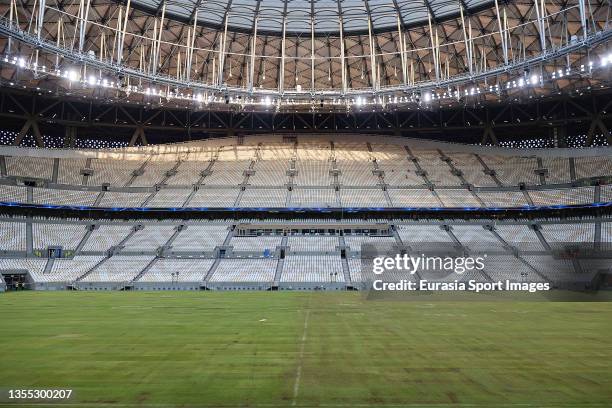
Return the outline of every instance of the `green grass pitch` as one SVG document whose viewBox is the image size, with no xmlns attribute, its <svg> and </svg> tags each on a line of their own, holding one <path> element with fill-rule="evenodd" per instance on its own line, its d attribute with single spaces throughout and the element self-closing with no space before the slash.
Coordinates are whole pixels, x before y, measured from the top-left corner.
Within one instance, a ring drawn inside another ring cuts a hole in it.
<svg viewBox="0 0 612 408">
<path fill-rule="evenodd" d="M 612 407 L 612 303 L 573 303 L 496 301 L 432 302 L 367 301 L 359 293 L 253 292 L 166 292 L 146 293 L 21 292 L 0 294 L 0 406 L 55 406 L 47 401 L 36 404 L 8 402 L 7 389 L 73 388 L 73 399 L 56 406 L 101 407 L 373 407 Z"/>
</svg>

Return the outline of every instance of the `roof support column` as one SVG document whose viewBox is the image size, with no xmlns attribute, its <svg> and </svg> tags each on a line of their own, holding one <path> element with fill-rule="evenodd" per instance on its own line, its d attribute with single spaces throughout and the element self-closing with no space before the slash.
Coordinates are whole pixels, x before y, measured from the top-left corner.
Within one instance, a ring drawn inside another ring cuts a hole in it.
<svg viewBox="0 0 612 408">
<path fill-rule="evenodd" d="M 223 76 L 225 57 L 225 53 L 227 36 L 228 26 L 229 14 L 229 10 L 225 13 L 224 30 L 223 35 L 220 40 L 219 53 L 219 58 L 218 69 L 217 82 L 220 87 L 223 83 Z"/>
<path fill-rule="evenodd" d="M 366 9 L 368 13 L 368 35 L 370 51 L 371 76 L 371 85 L 374 90 L 378 90 L 378 85 L 379 81 L 378 80 L 375 49 L 375 45 L 372 30 L 372 24 L 371 15 L 368 9 L 367 2 L 366 5 Z"/>
<path fill-rule="evenodd" d="M 37 24 L 36 31 L 37 37 L 40 41 L 42 35 L 42 31 L 46 6 L 46 0 L 38 0 L 39 2 L 38 7 Z M 11 11 L 11 23 L 12 21 L 12 9 Z M 88 0 L 88 4 L 89 6 L 89 2 Z"/>
<path fill-rule="evenodd" d="M 187 50 L 186 66 L 185 75 L 187 81 L 190 81 L 192 66 L 193 52 L 195 43 L 195 39 L 197 26 L 198 15 L 198 11 L 196 8 L 194 15 L 192 31 L 188 36 L 189 42 Z"/>
<path fill-rule="evenodd" d="M 430 36 L 431 51 L 433 58 L 434 67 L 435 69 L 436 81 L 439 81 L 440 77 L 440 73 L 438 61 L 439 55 L 439 51 L 436 45 L 438 36 L 437 31 L 437 25 L 436 27 L 435 36 L 432 24 L 432 17 L 431 12 L 428 12 L 428 21 Z"/>
<path fill-rule="evenodd" d="M 508 63 L 508 53 L 506 32 L 503 27 L 499 8 L 499 4 L 498 0 L 495 0 L 496 13 L 501 43 L 504 61 L 504 64 L 507 65 Z"/>
<path fill-rule="evenodd" d="M 123 46 L 125 41 L 125 37 L 127 28 L 127 24 L 129 19 L 129 15 L 131 3 L 131 0 L 127 0 L 127 3 L 124 16 L 124 19 L 121 30 L 118 37 L 117 52 L 117 63 L 120 64 L 122 63 Z"/>
<path fill-rule="evenodd" d="M 403 36 L 402 27 L 401 17 L 398 10 L 397 15 L 398 39 L 399 45 L 400 59 L 402 68 L 402 74 L 403 82 L 406 86 L 407 82 L 407 57 L 406 53 L 404 40 Z"/>
<path fill-rule="evenodd" d="M 80 17 L 79 40 L 79 52 L 82 53 L 84 48 L 85 38 L 87 30 L 88 18 L 90 7 L 91 0 L 86 0 L 85 5 L 83 0 L 81 0 L 79 13 Z M 40 0 L 42 5 L 46 0 Z M 84 6 L 84 11 L 83 9 Z"/>
<path fill-rule="evenodd" d="M 165 15 L 166 5 L 166 1 L 164 0 L 162 5 L 161 18 L 159 26 L 159 31 L 156 41 L 155 39 L 155 44 L 154 48 L 155 50 L 154 54 L 153 69 L 153 74 L 156 74 L 159 66 L 160 49 L 161 45 L 163 29 Z"/>
<path fill-rule="evenodd" d="M 588 30 L 587 23 L 586 13 L 585 0 L 578 0 L 580 13 L 581 27 L 583 31 L 583 39 L 587 39 Z"/>
<path fill-rule="evenodd" d="M 459 0 L 459 6 L 461 19 L 461 23 L 463 32 L 464 44 L 467 61 L 468 68 L 471 75 L 473 72 L 473 63 L 471 51 L 471 25 L 470 28 L 470 34 L 468 40 L 468 32 L 466 28 L 466 24 L 465 20 L 463 3 Z"/>
<path fill-rule="evenodd" d="M 311 93 L 314 94 L 315 90 L 315 35 L 314 12 L 314 2 L 311 2 Z"/>
<path fill-rule="evenodd" d="M 538 23 L 538 29 L 540 41 L 541 48 L 541 52 L 544 53 L 546 52 L 545 24 L 544 20 L 545 6 L 545 0 L 534 0 L 534 5 L 536 12 Z"/>
<path fill-rule="evenodd" d="M 287 9 L 287 3 L 285 0 L 285 7 L 283 13 L 282 29 L 281 52 L 281 56 L 280 67 L 278 77 L 278 90 L 279 94 L 282 94 L 284 90 L 285 65 L 286 49 L 286 31 Z"/>
<path fill-rule="evenodd" d="M 341 83 L 342 95 L 346 94 L 347 88 L 346 68 L 345 53 L 345 49 L 343 27 L 343 21 L 342 16 L 340 13 L 338 17 L 339 21 L 340 45 L 340 54 L 341 76 Z M 340 2 L 338 2 L 339 8 L 340 6 Z"/>
<path fill-rule="evenodd" d="M 11 0 L 9 7 L 9 22 L 11 27 L 19 27 L 18 10 L 17 12 L 16 0 Z M 6 54 L 11 55 L 13 38 L 12 36 L 8 36 L 8 41 Z"/>
<path fill-rule="evenodd" d="M 254 20 L 253 29 L 252 41 L 251 46 L 249 74 L 249 85 L 248 87 L 251 92 L 253 91 L 255 84 L 255 63 L 256 49 L 257 39 L 258 19 L 258 15 L 256 15 Z"/>
</svg>

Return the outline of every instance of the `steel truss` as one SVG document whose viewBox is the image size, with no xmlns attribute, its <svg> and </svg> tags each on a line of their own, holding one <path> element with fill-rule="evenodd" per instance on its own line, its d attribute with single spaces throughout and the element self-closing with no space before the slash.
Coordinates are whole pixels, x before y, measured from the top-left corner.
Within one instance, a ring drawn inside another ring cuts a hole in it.
<svg viewBox="0 0 612 408">
<path fill-rule="evenodd" d="M 531 99 L 509 103 L 501 103 L 451 109 L 446 108 L 418 109 L 410 111 L 329 113 L 217 111 L 196 111 L 166 108 L 151 109 L 147 106 L 116 103 L 106 103 L 67 97 L 60 98 L 46 93 L 31 93 L 8 88 L 0 88 L 0 115 L 4 129 L 18 133 L 14 144 L 20 144 L 26 135 L 33 135 L 38 146 L 44 146 L 43 136 L 65 137 L 65 146 L 71 146 L 77 138 L 89 138 L 138 144 L 178 142 L 218 136 L 258 134 L 282 134 L 291 135 L 312 133 L 329 134 L 343 133 L 392 135 L 427 138 L 465 143 L 485 143 L 498 144 L 508 140 L 549 139 L 551 146 L 566 146 L 566 136 L 586 135 L 589 146 L 596 135 L 601 135 L 612 146 L 612 90 L 605 90 L 575 97 L 564 95 L 555 98 Z"/>
<path fill-rule="evenodd" d="M 341 104 L 354 104 L 358 98 L 368 99 L 369 103 L 379 103 L 378 99 L 424 92 L 458 92 L 474 86 L 500 85 L 515 80 L 526 70 L 545 78 L 560 69 L 570 68 L 577 72 L 609 51 L 605 47 L 611 34 L 609 2 L 573 0 L 560 4 L 539 0 L 527 3 L 500 1 L 488 2 L 489 7 L 470 10 L 465 1 L 457 0 L 457 15 L 440 20 L 427 1 L 423 3 L 428 10 L 427 22 L 414 27 L 404 21 L 397 0 L 393 2 L 398 27 L 381 31 L 368 1 L 364 1 L 364 15 L 367 20 L 367 30 L 359 34 L 346 29 L 340 1 L 337 10 L 338 30 L 322 33 L 316 31 L 316 11 L 312 11 L 309 32 L 297 33 L 288 26 L 287 9 L 279 16 L 282 29 L 273 34 L 259 28 L 259 1 L 254 9 L 252 27 L 244 32 L 236 31 L 231 22 L 235 12 L 228 1 L 221 25 L 214 28 L 199 25 L 198 15 L 206 11 L 205 4 L 197 0 L 185 14 L 185 21 L 166 15 L 166 2 L 161 0 L 155 10 L 142 10 L 127 2 L 123 4 L 93 0 L 69 0 L 58 5 L 45 2 L 9 0 L 5 6 L 0 6 L 0 30 L 7 38 L 3 51 L 4 55 L 18 55 L 55 71 L 78 70 L 74 76 L 85 80 L 93 74 L 118 76 L 129 87 L 142 91 L 154 86 L 156 91 L 176 98 L 185 93 L 197 98 L 197 92 L 203 93 L 203 99 L 230 98 L 253 99 L 248 103 L 259 103 L 268 96 L 289 105 L 301 99 L 309 108 L 311 99 L 331 100 Z"/>
</svg>

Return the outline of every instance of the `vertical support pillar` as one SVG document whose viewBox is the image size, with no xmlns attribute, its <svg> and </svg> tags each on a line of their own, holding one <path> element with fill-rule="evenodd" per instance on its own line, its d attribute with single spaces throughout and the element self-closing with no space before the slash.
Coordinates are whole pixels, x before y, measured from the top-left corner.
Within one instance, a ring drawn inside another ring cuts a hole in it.
<svg viewBox="0 0 612 408">
<path fill-rule="evenodd" d="M 571 181 L 575 181 L 576 179 L 576 175 L 575 158 L 572 157 L 568 159 L 569 161 L 570 179 Z"/>
<path fill-rule="evenodd" d="M 59 158 L 55 158 L 53 159 L 52 176 L 51 180 L 53 183 L 57 183 L 58 179 L 59 165 Z"/>
<path fill-rule="evenodd" d="M 407 83 L 407 56 L 405 52 L 404 42 L 402 28 L 401 17 L 398 11 L 397 13 L 397 18 L 398 36 L 400 59 L 402 70 L 402 79 L 405 86 Z"/>
<path fill-rule="evenodd" d="M 256 15 L 254 20 L 253 29 L 250 60 L 249 75 L 249 91 L 253 91 L 255 84 L 255 63 L 256 47 L 257 41 L 258 19 L 258 15 Z"/>
<path fill-rule="evenodd" d="M 373 89 L 377 90 L 379 86 L 378 83 L 377 65 L 376 64 L 375 44 L 372 31 L 372 24 L 371 15 L 368 9 L 368 35 L 370 51 L 371 78 L 371 84 Z"/>
<path fill-rule="evenodd" d="M 37 25 L 36 32 L 38 40 L 41 40 L 43 24 L 44 24 L 44 18 L 46 6 L 46 0 L 38 0 L 39 4 L 38 3 L 38 8 Z"/>
<path fill-rule="evenodd" d="M 33 234 L 32 219 L 28 218 L 26 222 L 26 252 L 27 256 L 33 256 Z"/>
<path fill-rule="evenodd" d="M 314 13 L 314 2 L 311 2 L 311 6 L 313 11 L 311 13 L 311 91 L 314 95 L 315 89 L 315 36 Z"/>
<path fill-rule="evenodd" d="M 538 29 L 541 48 L 542 53 L 546 52 L 545 24 L 544 22 L 545 0 L 535 0 L 535 6 L 538 23 Z"/>
<path fill-rule="evenodd" d="M 435 69 L 436 81 L 440 80 L 440 74 L 438 60 L 438 51 L 436 47 L 437 27 L 436 28 L 435 36 L 434 33 L 432 23 L 432 17 L 430 12 L 428 12 L 428 21 L 430 37 L 431 50 L 433 58 L 434 67 Z"/>
<path fill-rule="evenodd" d="M 220 41 L 219 54 L 219 59 L 217 81 L 218 85 L 223 85 L 223 75 L 225 59 L 226 45 L 228 27 L 229 13 L 229 9 L 225 14 L 224 28 L 223 35 Z"/>
<path fill-rule="evenodd" d="M 498 0 L 495 0 L 495 3 L 497 19 L 500 37 L 501 44 L 503 53 L 504 63 L 506 66 L 508 63 L 508 55 L 507 42 L 506 33 L 502 24 L 502 22 L 499 7 Z"/>
<path fill-rule="evenodd" d="M 166 5 L 166 1 L 164 0 L 162 6 L 161 17 L 158 36 L 156 40 L 154 58 L 152 70 L 155 75 L 159 66 L 160 47 L 161 45 L 163 29 L 165 15 Z"/>
<path fill-rule="evenodd" d="M 280 67 L 278 77 L 278 90 L 279 94 L 282 94 L 284 90 L 285 65 L 286 47 L 286 22 L 287 6 L 287 2 L 285 2 L 285 8 L 283 14 L 282 29 L 281 52 L 281 56 Z"/>
<path fill-rule="evenodd" d="M 127 3 L 124 16 L 124 19 L 121 30 L 118 37 L 117 52 L 117 63 L 120 64 L 122 63 L 123 46 L 125 41 L 125 36 L 127 28 L 127 24 L 129 19 L 129 13 L 131 4 L 131 0 L 127 0 Z"/>
<path fill-rule="evenodd" d="M 192 30 L 191 34 L 189 38 L 189 42 L 187 50 L 186 67 L 185 71 L 186 81 L 190 81 L 192 69 L 193 52 L 195 43 L 195 39 L 197 27 L 198 15 L 198 10 L 196 9 L 194 14 L 194 18 Z"/>
<path fill-rule="evenodd" d="M 578 0 L 580 15 L 581 26 L 583 31 L 583 39 L 585 40 L 587 39 L 588 31 L 586 12 L 585 0 Z"/>
<path fill-rule="evenodd" d="M 85 37 L 87 30 L 88 17 L 90 9 L 91 0 L 86 0 L 85 7 L 84 11 L 81 13 L 81 17 L 79 33 L 79 52 L 82 53 L 84 48 Z"/>
<path fill-rule="evenodd" d="M 345 53 L 344 34 L 341 2 L 339 1 L 337 2 L 338 14 L 339 32 L 340 38 L 340 53 L 341 75 L 341 82 L 342 95 L 346 95 L 347 87 L 346 68 Z"/>
<path fill-rule="evenodd" d="M 601 202 L 601 185 L 597 184 L 594 188 L 594 197 L 593 201 L 594 203 L 598 203 Z"/>
</svg>

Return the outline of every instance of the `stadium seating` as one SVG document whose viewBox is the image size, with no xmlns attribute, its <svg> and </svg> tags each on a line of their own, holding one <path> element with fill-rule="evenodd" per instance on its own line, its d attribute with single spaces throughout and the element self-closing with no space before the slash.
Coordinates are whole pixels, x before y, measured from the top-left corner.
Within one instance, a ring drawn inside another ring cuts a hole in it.
<svg viewBox="0 0 612 408">
<path fill-rule="evenodd" d="M 34 248 L 43 250 L 54 246 L 61 247 L 65 250 L 74 250 L 85 235 L 85 230 L 83 225 L 77 225 L 64 223 L 60 224 L 34 223 L 33 228 Z"/>
<path fill-rule="evenodd" d="M 202 282 L 204 277 L 214 263 L 214 259 L 200 259 L 178 258 L 168 258 L 164 259 L 158 259 L 149 270 L 144 273 L 137 281 L 142 282 Z"/>
<path fill-rule="evenodd" d="M 371 151 L 365 143 L 335 142 L 333 151 L 328 144 L 308 140 L 295 146 L 291 143 L 260 143 L 238 147 L 231 138 L 222 148 L 214 148 L 205 141 L 189 143 L 175 153 L 156 156 L 128 148 L 107 153 L 102 152 L 95 158 L 70 157 L 70 151 L 56 159 L 53 151 L 40 152 L 44 157 L 14 156 L 6 155 L 6 177 L 0 177 L 0 201 L 27 202 L 27 188 L 15 180 L 31 178 L 44 181 L 32 189 L 32 202 L 42 204 L 111 207 L 233 207 L 283 207 L 287 205 L 298 207 L 389 207 L 514 207 L 528 205 L 574 205 L 592 203 L 595 198 L 595 187 L 571 185 L 578 180 L 610 176 L 612 172 L 612 159 L 608 156 L 553 157 L 550 153 L 538 158 L 536 152 L 498 148 L 485 151 L 441 143 L 437 149 L 429 144 L 412 140 L 398 143 L 397 139 L 390 138 L 370 145 Z M 607 200 L 609 188 L 604 184 L 601 188 L 601 200 Z M 244 182 L 247 187 L 244 193 L 239 191 Z M 54 163 L 57 159 L 58 165 L 54 176 Z M 103 193 L 102 185 L 108 186 Z"/>
<path fill-rule="evenodd" d="M 119 255 L 111 257 L 81 279 L 81 282 L 85 283 L 89 282 L 93 283 L 98 282 L 117 282 L 128 283 L 138 275 L 154 257 L 150 256 L 125 256 Z"/>
<path fill-rule="evenodd" d="M 290 256 L 285 259 L 284 267 L 281 282 L 321 283 L 340 282 L 344 282 L 344 277 L 341 260 L 339 256 Z"/>
<path fill-rule="evenodd" d="M 0 245 L 1 251 L 26 251 L 26 224 L 24 223 L 0 221 Z"/>
<path fill-rule="evenodd" d="M 274 278 L 276 266 L 278 261 L 269 259 L 222 259 L 210 279 L 211 282 L 235 282 L 239 283 L 250 282 L 266 282 L 271 284 Z"/>
<path fill-rule="evenodd" d="M 520 275 L 521 267 L 516 277 L 535 276 L 567 279 L 571 274 L 566 265 L 557 275 L 546 261 L 553 250 L 561 250 L 583 244 L 593 247 L 599 227 L 600 242 L 607 245 L 612 244 L 612 222 L 598 224 L 588 220 L 483 221 L 467 223 L 459 221 L 399 222 L 394 226 L 398 236 L 340 235 L 270 235 L 247 237 L 235 236 L 230 222 L 167 221 L 163 223 L 152 221 L 106 221 L 98 225 L 85 220 L 16 219 L 0 221 L 2 251 L 0 255 L 0 271 L 27 270 L 38 288 L 45 288 L 47 284 L 76 285 L 83 288 L 98 287 L 117 288 L 135 283 L 160 284 L 162 288 L 173 288 L 165 283 L 198 283 L 190 289 L 198 289 L 211 270 L 209 281 L 224 284 L 216 288 L 230 289 L 233 281 L 242 289 L 244 282 L 272 282 L 276 280 L 285 288 L 311 288 L 315 285 L 357 284 L 363 280 L 360 267 L 362 245 L 369 244 L 377 249 L 394 248 L 403 244 L 415 251 L 431 248 L 434 243 L 445 243 L 451 247 L 459 245 L 470 251 L 490 251 L 507 256 L 487 265 L 487 272 L 491 278 L 501 277 L 503 268 L 514 265 L 516 254 L 521 258 L 520 264 L 528 275 Z M 62 246 L 68 252 L 56 259 L 47 258 L 46 247 Z M 27 225 L 32 222 L 32 249 L 27 246 Z M 310 220 L 314 229 L 318 223 L 328 226 L 329 220 Z M 340 253 L 342 248 L 346 249 L 347 260 L 345 268 Z M 287 256 L 281 259 L 279 248 L 284 248 Z M 227 248 L 221 257 L 216 248 Z M 352 278 L 346 282 L 346 273 Z M 303 284 L 296 287 L 292 282 Z"/>
<path fill-rule="evenodd" d="M 572 156 L 573 151 L 531 151 L 467 146 L 389 138 L 371 138 L 371 143 L 343 140 L 330 143 L 315 137 L 288 143 L 255 138 L 242 146 L 234 137 L 212 145 L 207 141 L 185 143 L 164 154 L 130 148 L 89 152 L 86 159 L 80 152 L 43 150 L 34 157 L 3 154 L 6 170 L 0 177 L 0 202 L 101 207 L 316 207 L 419 207 L 505 207 L 579 205 L 612 201 L 612 188 L 600 177 L 612 175 L 612 159 L 599 151 Z M 520 260 L 513 280 L 528 276 L 543 280 L 567 278 L 568 268 L 556 274 L 545 257 L 571 243 L 608 244 L 612 239 L 612 223 L 588 219 L 482 220 L 478 221 L 342 219 L 337 225 L 390 223 L 390 236 L 370 236 L 368 232 L 314 233 L 317 224 L 330 224 L 331 220 L 307 220 L 314 228 L 304 235 L 271 233 L 254 237 L 238 236 L 235 229 L 242 222 L 265 223 L 277 220 L 80 220 L 4 217 L 0 221 L 0 271 L 27 271 L 38 288 L 76 286 L 80 288 L 116 289 L 125 287 L 144 288 L 175 288 L 178 283 L 190 284 L 184 288 L 197 289 L 202 285 L 220 289 L 265 289 L 277 284 L 282 289 L 333 287 L 362 283 L 360 255 L 364 244 L 382 247 L 405 245 L 418 249 L 421 244 L 439 242 L 469 250 L 486 248 L 506 255 L 487 268 L 489 278 L 502 277 L 501 270 Z M 47 248 L 63 247 L 64 253 L 51 255 Z M 304 220 L 284 220 L 288 224 Z"/>
<path fill-rule="evenodd" d="M 38 275 L 36 278 L 37 282 L 58 282 L 71 283 L 91 269 L 105 258 L 101 256 L 78 256 L 72 259 L 56 259 L 53 264 L 51 272 L 47 274 Z"/>
</svg>

